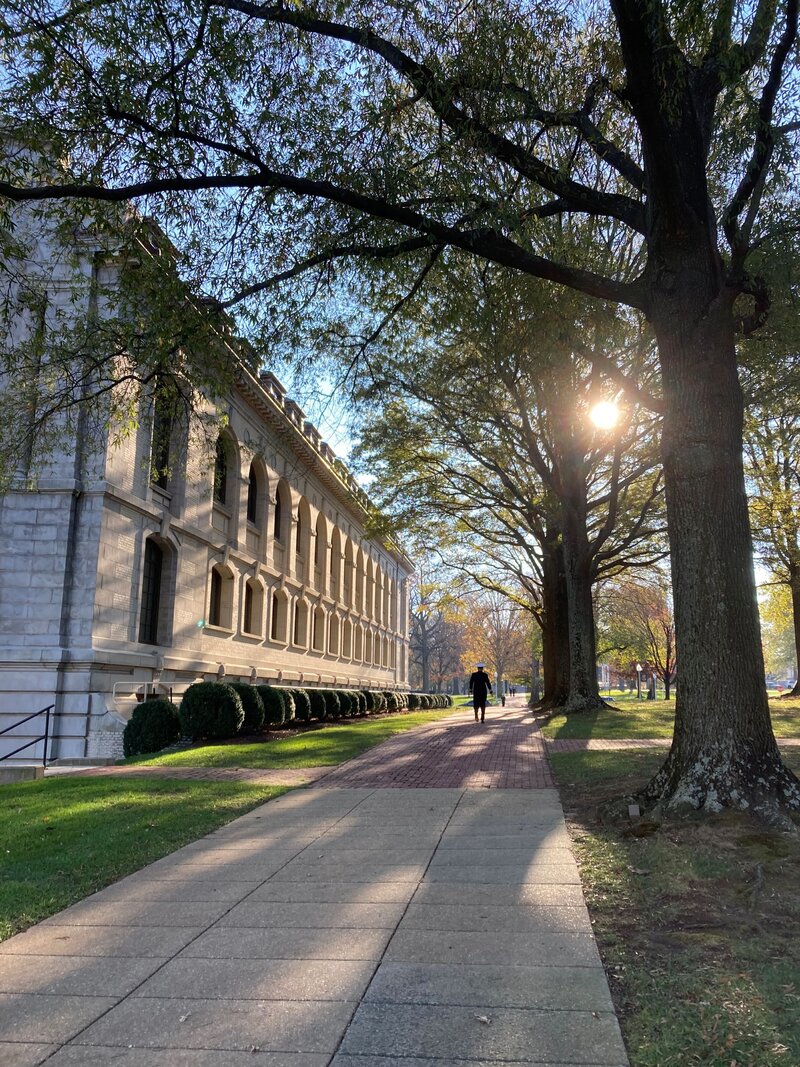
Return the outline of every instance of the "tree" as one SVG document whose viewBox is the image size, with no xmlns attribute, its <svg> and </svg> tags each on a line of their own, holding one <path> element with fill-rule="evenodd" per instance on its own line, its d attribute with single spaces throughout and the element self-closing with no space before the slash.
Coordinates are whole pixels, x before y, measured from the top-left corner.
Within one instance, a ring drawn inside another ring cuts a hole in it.
<svg viewBox="0 0 800 1067">
<path fill-rule="evenodd" d="M 768 586 L 761 604 L 761 613 L 764 641 L 765 662 L 768 674 L 780 679 L 794 676 L 796 679 L 798 666 L 791 593 L 785 584 L 780 583 Z M 796 695 L 796 686 L 783 696 Z"/>
<path fill-rule="evenodd" d="M 121 7 L 90 0 L 7 10 L 2 112 L 45 133 L 38 142 L 58 161 L 71 149 L 73 174 L 32 181 L 22 162 L 8 164 L 0 193 L 12 199 L 161 197 L 158 208 L 211 264 L 240 279 L 249 295 L 263 298 L 275 278 L 291 279 L 295 306 L 310 290 L 295 281 L 306 267 L 323 278 L 360 254 L 422 285 L 429 262 L 451 248 L 643 313 L 655 333 L 662 376 L 662 443 L 681 681 L 675 738 L 667 760 L 642 799 L 695 808 L 746 807 L 769 816 L 800 807 L 800 785 L 780 761 L 766 702 L 742 461 L 742 396 L 737 374 L 736 332 L 757 328 L 768 312 L 768 288 L 753 270 L 755 255 L 768 256 L 773 226 L 796 216 L 785 190 L 796 165 L 796 95 L 789 67 L 797 36 L 797 0 L 720 3 L 711 9 L 656 0 L 610 0 L 610 9 L 504 0 L 480 5 L 340 2 L 309 7 L 230 0 L 172 6 L 143 0 Z M 573 241 L 569 220 L 578 215 L 596 220 L 594 240 Z M 562 252 L 541 254 L 539 234 L 558 230 Z M 596 364 L 616 376 L 613 358 L 596 352 Z"/>
<path fill-rule="evenodd" d="M 511 596 L 533 612 L 544 632 L 545 706 L 580 713 L 603 705 L 597 686 L 592 587 L 600 577 L 659 557 L 662 499 L 652 418 L 623 403 L 614 429 L 598 430 L 589 419 L 593 404 L 604 394 L 586 356 L 570 351 L 573 345 L 587 352 L 586 323 L 568 320 L 576 311 L 565 300 L 556 305 L 547 289 L 509 277 L 505 271 L 445 271 L 422 309 L 413 311 L 414 336 L 393 338 L 369 359 L 369 379 L 363 390 L 368 412 L 381 403 L 385 414 L 365 420 L 361 451 L 383 511 L 394 511 L 406 525 L 434 511 L 450 516 L 455 526 L 449 549 L 467 539 L 467 557 L 474 562 L 488 545 L 489 557 L 470 571 L 476 582 Z M 621 342 L 622 332 L 613 319 L 594 316 L 595 344 Z M 503 574 L 510 576 L 514 590 L 503 585 Z M 418 429 L 409 437 L 409 422 Z"/>
<path fill-rule="evenodd" d="M 531 616 L 516 603 L 497 592 L 483 591 L 466 598 L 465 607 L 468 620 L 467 649 L 462 659 L 464 671 L 472 671 L 477 662 L 483 662 L 493 671 L 495 692 L 498 697 L 503 694 L 503 682 L 511 676 L 524 675 L 529 668 L 532 649 Z"/>
<path fill-rule="evenodd" d="M 750 501 L 756 543 L 763 561 L 777 581 L 787 585 L 791 599 L 796 663 L 800 663 L 800 414 L 774 412 L 763 408 L 757 408 L 748 414 L 746 438 L 747 475 L 753 488 Z M 790 695 L 800 695 L 800 679 L 798 679 Z"/>
<path fill-rule="evenodd" d="M 618 619 L 624 620 L 622 627 L 627 639 L 627 648 L 635 659 L 644 661 L 648 668 L 664 683 L 666 700 L 670 697 L 671 686 L 676 673 L 675 630 L 669 595 L 663 579 L 647 583 L 626 578 L 615 584 L 613 589 L 605 591 L 606 613 Z M 616 651 L 623 651 L 619 644 Z"/>
</svg>

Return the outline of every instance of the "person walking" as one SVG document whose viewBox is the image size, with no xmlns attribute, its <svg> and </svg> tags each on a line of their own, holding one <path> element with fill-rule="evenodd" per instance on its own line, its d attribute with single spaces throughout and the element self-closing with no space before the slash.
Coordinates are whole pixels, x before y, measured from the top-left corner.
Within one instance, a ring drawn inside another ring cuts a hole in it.
<svg viewBox="0 0 800 1067">
<path fill-rule="evenodd" d="M 492 692 L 492 687 L 488 674 L 485 672 L 483 663 L 476 663 L 476 671 L 471 674 L 469 681 L 469 690 L 473 697 L 473 704 L 475 721 L 478 722 L 478 714 L 480 710 L 480 721 L 484 723 L 487 694 Z"/>
</svg>

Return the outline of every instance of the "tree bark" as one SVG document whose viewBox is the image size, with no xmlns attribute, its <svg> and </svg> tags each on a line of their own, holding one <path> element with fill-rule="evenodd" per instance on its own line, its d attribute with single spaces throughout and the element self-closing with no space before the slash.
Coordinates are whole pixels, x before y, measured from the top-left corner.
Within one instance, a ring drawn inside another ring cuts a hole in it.
<svg viewBox="0 0 800 1067">
<path fill-rule="evenodd" d="M 593 575 L 587 532 L 586 479 L 582 455 L 566 455 L 562 463 L 562 474 L 565 490 L 563 498 L 563 552 L 569 650 L 569 693 L 562 709 L 567 714 L 595 711 L 607 705 L 600 695 L 597 677 L 596 636 L 592 595 Z"/>
<path fill-rule="evenodd" d="M 792 580 L 790 584 L 792 603 L 797 678 L 794 686 L 790 692 L 786 695 L 791 697 L 800 696 L 800 570 L 797 573 L 792 575 Z"/>
<path fill-rule="evenodd" d="M 672 297 L 656 304 L 653 315 L 664 382 L 665 426 L 662 442 L 673 584 L 677 661 L 681 664 L 674 738 L 666 763 L 645 789 L 644 800 L 677 809 L 743 808 L 778 821 L 786 808 L 800 809 L 800 783 L 782 763 L 770 723 L 764 677 L 750 531 L 742 463 L 743 401 L 737 374 L 731 299 L 721 287 L 709 298 L 714 281 L 698 256 L 691 271 L 682 255 L 683 275 L 674 272 Z"/>
<path fill-rule="evenodd" d="M 542 586 L 543 618 L 542 636 L 543 644 L 542 654 L 544 682 L 542 699 L 537 706 L 539 710 L 551 710 L 565 706 L 569 695 L 569 641 L 566 582 L 564 568 L 563 545 L 559 537 L 549 540 L 543 552 L 542 566 L 543 572 Z"/>
</svg>

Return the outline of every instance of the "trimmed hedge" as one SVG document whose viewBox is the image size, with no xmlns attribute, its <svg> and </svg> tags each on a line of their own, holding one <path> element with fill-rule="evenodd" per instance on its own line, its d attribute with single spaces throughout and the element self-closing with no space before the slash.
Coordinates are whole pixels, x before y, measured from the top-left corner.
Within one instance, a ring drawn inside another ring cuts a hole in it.
<svg viewBox="0 0 800 1067">
<path fill-rule="evenodd" d="M 321 721 L 325 720 L 327 716 L 327 705 L 325 695 L 325 691 L 320 689 L 309 689 L 307 692 L 310 703 L 312 717 Z"/>
<path fill-rule="evenodd" d="M 263 727 L 265 719 L 265 709 L 257 688 L 247 683 L 237 682 L 230 682 L 230 687 L 239 695 L 244 711 L 244 718 L 239 732 L 243 734 L 250 734 L 259 732 Z"/>
<path fill-rule="evenodd" d="M 166 698 L 154 698 L 137 705 L 125 727 L 123 735 L 123 752 L 126 757 L 156 752 L 177 741 L 182 733 L 178 708 Z"/>
<path fill-rule="evenodd" d="M 295 716 L 298 721 L 307 722 L 311 719 L 311 704 L 308 693 L 305 689 L 291 689 L 290 691 L 294 704 Z"/>
<path fill-rule="evenodd" d="M 399 705 L 397 695 L 394 691 L 383 691 L 383 696 L 386 702 L 386 708 L 389 713 L 399 711 Z"/>
<path fill-rule="evenodd" d="M 265 720 L 268 725 L 280 725 L 284 722 L 285 708 L 283 699 L 281 695 L 281 691 L 274 687 L 267 685 L 259 685 L 257 689 L 263 705 L 265 713 Z"/>
<path fill-rule="evenodd" d="M 244 711 L 240 697 L 230 685 L 216 682 L 200 682 L 190 686 L 184 694 L 179 711 L 182 733 L 193 740 L 234 737 L 239 730 L 244 719 Z"/>
<path fill-rule="evenodd" d="M 408 695 L 407 706 L 409 711 L 419 709 L 421 705 L 419 695 L 415 693 L 409 693 Z"/>
<path fill-rule="evenodd" d="M 327 718 L 336 718 L 340 717 L 341 711 L 341 704 L 338 690 L 324 689 L 323 692 L 327 710 Z"/>
<path fill-rule="evenodd" d="M 278 691 L 284 704 L 284 723 L 291 723 L 295 718 L 295 704 L 294 699 L 290 690 L 285 688 L 279 688 Z"/>
<path fill-rule="evenodd" d="M 353 714 L 353 697 L 351 692 L 347 690 L 337 690 L 340 706 L 340 715 L 343 717 L 351 717 Z"/>
</svg>

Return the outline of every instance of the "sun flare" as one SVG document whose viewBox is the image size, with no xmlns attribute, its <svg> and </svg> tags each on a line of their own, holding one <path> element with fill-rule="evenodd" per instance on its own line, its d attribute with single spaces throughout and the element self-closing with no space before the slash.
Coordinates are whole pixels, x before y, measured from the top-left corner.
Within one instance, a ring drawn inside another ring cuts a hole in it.
<svg viewBox="0 0 800 1067">
<path fill-rule="evenodd" d="M 599 429 L 610 430 L 617 424 L 620 413 L 616 403 L 609 401 L 600 401 L 590 410 L 590 419 Z"/>
</svg>

